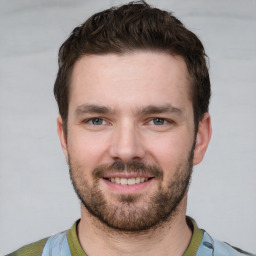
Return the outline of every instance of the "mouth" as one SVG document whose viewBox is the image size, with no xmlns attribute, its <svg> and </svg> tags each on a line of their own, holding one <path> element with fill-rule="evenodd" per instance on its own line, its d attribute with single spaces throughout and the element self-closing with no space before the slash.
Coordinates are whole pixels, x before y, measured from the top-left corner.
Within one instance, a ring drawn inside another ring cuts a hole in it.
<svg viewBox="0 0 256 256">
<path fill-rule="evenodd" d="M 106 188 L 111 190 L 111 191 L 120 195 L 121 194 L 128 194 L 141 193 L 150 186 L 155 179 L 155 177 L 143 175 L 123 174 L 119 174 L 115 173 L 117 174 L 111 174 L 104 177 L 102 177 L 103 185 L 104 183 L 107 187 Z"/>
<path fill-rule="evenodd" d="M 123 185 L 131 186 L 137 184 L 144 183 L 150 180 L 151 179 L 153 179 L 153 177 L 135 177 L 131 178 L 117 177 L 113 177 L 109 178 L 107 177 L 102 178 L 116 184 Z"/>
</svg>

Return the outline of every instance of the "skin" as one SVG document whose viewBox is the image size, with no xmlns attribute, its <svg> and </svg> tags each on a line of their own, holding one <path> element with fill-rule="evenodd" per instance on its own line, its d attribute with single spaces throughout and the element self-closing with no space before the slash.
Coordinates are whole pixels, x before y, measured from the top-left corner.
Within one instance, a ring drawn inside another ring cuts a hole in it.
<svg viewBox="0 0 256 256">
<path fill-rule="evenodd" d="M 184 170 L 176 166 L 186 166 L 189 153 L 195 142 L 193 165 L 200 163 L 206 151 L 211 135 L 211 126 L 209 113 L 205 113 L 201 121 L 195 139 L 193 111 L 191 99 L 189 93 L 190 81 L 189 76 L 185 63 L 181 57 L 167 54 L 147 51 L 118 55 L 114 54 L 83 56 L 75 65 L 72 76 L 68 118 L 68 136 L 64 134 L 61 116 L 57 121 L 58 131 L 63 151 L 68 162 L 72 162 L 80 171 L 89 188 L 93 186 L 93 170 L 100 165 L 109 164 L 119 160 L 126 163 L 132 160 L 138 160 L 147 164 L 159 166 L 163 172 L 163 179 L 153 179 L 141 188 L 133 190 L 129 188 L 122 191 L 110 186 L 101 178 L 98 185 L 108 203 L 115 206 L 121 206 L 119 194 L 128 194 L 138 197 L 134 205 L 137 209 L 147 206 L 149 197 L 155 194 L 159 188 L 167 189 L 168 185 L 175 177 L 175 172 Z M 176 214 L 163 225 L 144 232 L 130 233 L 122 232 L 109 228 L 89 213 L 85 207 L 81 207 L 81 220 L 78 227 L 78 236 L 82 247 L 88 255 L 145 255 L 145 251 L 149 255 L 183 255 L 190 242 L 192 233 L 186 222 L 185 217 L 186 213 L 187 191 L 176 209 Z M 95 106 L 104 107 L 111 111 L 100 113 L 95 113 Z M 156 107 L 165 111 L 153 111 L 152 106 Z M 152 110 L 146 112 L 150 105 Z"/>
</svg>

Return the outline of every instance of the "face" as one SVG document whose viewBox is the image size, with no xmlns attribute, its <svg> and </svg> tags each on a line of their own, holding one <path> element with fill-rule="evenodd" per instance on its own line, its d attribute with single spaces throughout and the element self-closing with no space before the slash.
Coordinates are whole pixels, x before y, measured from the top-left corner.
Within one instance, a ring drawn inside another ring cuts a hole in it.
<svg viewBox="0 0 256 256">
<path fill-rule="evenodd" d="M 181 201 L 186 193 L 193 165 L 200 162 L 206 149 L 209 140 L 210 130 L 209 116 L 205 115 L 199 126 L 196 138 L 195 136 L 193 110 L 189 90 L 190 83 L 187 68 L 182 58 L 162 53 L 146 52 L 137 52 L 121 55 L 110 54 L 86 56 L 82 58 L 75 64 L 72 76 L 68 118 L 68 133 L 66 139 L 63 130 L 61 117 L 58 121 L 58 130 L 64 152 L 70 167 L 71 178 L 76 191 L 87 211 L 109 227 L 125 231 L 137 231 L 153 228 L 163 222 L 167 221 L 176 213 Z"/>
</svg>

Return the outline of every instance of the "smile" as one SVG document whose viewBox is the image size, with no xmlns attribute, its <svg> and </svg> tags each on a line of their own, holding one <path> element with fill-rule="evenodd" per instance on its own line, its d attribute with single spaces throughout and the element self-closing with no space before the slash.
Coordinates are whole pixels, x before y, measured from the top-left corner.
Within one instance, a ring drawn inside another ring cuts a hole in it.
<svg viewBox="0 0 256 256">
<path fill-rule="evenodd" d="M 133 185 L 145 182 L 149 180 L 150 178 L 143 177 L 129 178 L 125 178 L 114 177 L 110 178 L 104 178 L 112 182 L 113 183 L 124 185 Z"/>
</svg>

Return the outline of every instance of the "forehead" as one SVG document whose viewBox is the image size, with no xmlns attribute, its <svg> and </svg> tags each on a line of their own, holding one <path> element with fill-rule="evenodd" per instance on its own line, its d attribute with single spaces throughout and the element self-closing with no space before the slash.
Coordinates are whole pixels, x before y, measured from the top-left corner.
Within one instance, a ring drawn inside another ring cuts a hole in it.
<svg viewBox="0 0 256 256">
<path fill-rule="evenodd" d="M 165 53 L 145 51 L 138 51 L 136 52 L 121 54 L 116 54 L 94 55 L 84 56 L 75 63 L 71 79 L 70 99 L 70 103 L 81 104 L 88 103 L 97 104 L 99 100 L 104 106 L 104 101 L 109 104 L 114 103 L 123 105 L 127 103 L 134 106 L 139 105 L 143 103 L 148 104 L 169 104 L 171 99 L 171 104 L 181 104 L 187 101 L 191 101 L 190 92 L 191 83 L 186 65 L 184 61 L 181 57 L 172 55 Z"/>
</svg>

